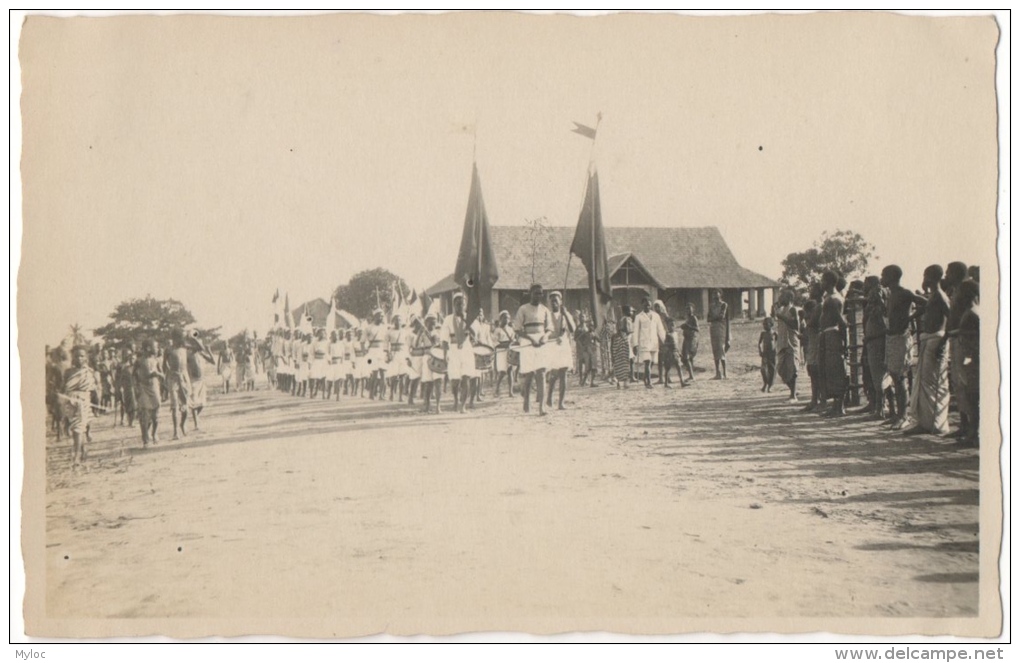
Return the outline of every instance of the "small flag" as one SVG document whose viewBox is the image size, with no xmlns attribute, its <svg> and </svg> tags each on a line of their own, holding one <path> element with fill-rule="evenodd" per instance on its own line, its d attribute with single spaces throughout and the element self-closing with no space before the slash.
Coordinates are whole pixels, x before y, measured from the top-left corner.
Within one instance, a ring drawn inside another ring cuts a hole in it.
<svg viewBox="0 0 1020 663">
<path fill-rule="evenodd" d="M 294 326 L 289 303 L 289 293 L 285 295 L 284 315 L 285 325 L 288 329 L 293 329 Z"/>
<path fill-rule="evenodd" d="M 412 289 L 411 294 L 407 301 L 407 305 L 410 306 L 414 305 L 417 302 L 418 298 L 417 292 Z"/>
<path fill-rule="evenodd" d="M 575 121 L 573 123 L 575 126 L 571 131 L 586 137 L 590 139 L 595 140 L 596 136 L 596 129 L 590 127 Z"/>
</svg>

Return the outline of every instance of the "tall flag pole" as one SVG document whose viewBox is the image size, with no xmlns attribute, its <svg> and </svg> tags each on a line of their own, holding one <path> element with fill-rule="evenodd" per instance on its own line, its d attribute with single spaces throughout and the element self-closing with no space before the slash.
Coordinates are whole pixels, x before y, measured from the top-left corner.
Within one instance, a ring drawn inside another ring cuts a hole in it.
<svg viewBox="0 0 1020 663">
<path fill-rule="evenodd" d="M 490 293 L 499 276 L 487 215 L 485 210 L 477 164 L 473 163 L 471 185 L 461 242 L 453 279 L 467 292 L 468 316 L 472 316 L 482 307 L 486 295 Z"/>
<path fill-rule="evenodd" d="M 598 127 L 603 116 L 598 112 L 596 127 L 592 128 L 576 122 L 573 131 L 592 140 L 592 150 L 589 163 L 584 199 L 573 241 L 570 248 L 570 254 L 575 255 L 581 260 L 587 270 L 591 311 L 593 322 L 599 323 L 600 294 L 603 301 L 611 301 L 611 284 L 608 266 L 608 256 L 602 219 L 598 175 L 594 162 L 594 148 Z"/>
<path fill-rule="evenodd" d="M 285 294 L 284 314 L 285 324 L 288 329 L 293 329 L 294 326 L 291 313 L 289 301 L 289 293 Z"/>
</svg>

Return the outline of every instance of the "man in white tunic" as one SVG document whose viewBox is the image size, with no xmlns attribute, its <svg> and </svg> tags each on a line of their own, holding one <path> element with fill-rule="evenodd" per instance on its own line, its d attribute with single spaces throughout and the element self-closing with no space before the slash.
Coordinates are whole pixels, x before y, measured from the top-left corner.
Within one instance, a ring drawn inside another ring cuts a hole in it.
<svg viewBox="0 0 1020 663">
<path fill-rule="evenodd" d="M 472 332 L 465 315 L 465 299 L 463 294 L 459 292 L 453 295 L 453 313 L 445 318 L 441 329 L 440 336 L 447 363 L 447 373 L 453 389 L 455 410 L 464 413 L 470 391 L 470 380 L 474 372 L 474 355 L 471 337 Z M 475 394 L 471 393 L 472 407 Z"/>
<path fill-rule="evenodd" d="M 651 366 L 657 363 L 659 345 L 665 340 L 665 331 L 661 318 L 651 307 L 651 300 L 646 297 L 643 301 L 643 310 L 635 318 L 635 325 L 634 334 L 638 360 L 644 367 L 644 380 L 646 388 L 651 389 Z"/>
</svg>

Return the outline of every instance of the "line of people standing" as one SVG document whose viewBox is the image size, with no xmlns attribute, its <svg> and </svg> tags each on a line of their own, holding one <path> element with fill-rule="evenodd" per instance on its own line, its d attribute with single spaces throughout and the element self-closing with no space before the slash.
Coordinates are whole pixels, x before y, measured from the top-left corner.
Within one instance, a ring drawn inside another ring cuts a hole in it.
<svg viewBox="0 0 1020 663">
<path fill-rule="evenodd" d="M 888 264 L 881 273 L 850 284 L 833 271 L 826 271 L 810 287 L 802 309 L 795 306 L 792 290 L 784 290 L 775 304 L 772 317 L 765 320 L 758 347 L 762 357 L 763 392 L 770 390 L 775 374 L 790 388 L 790 402 L 798 401 L 797 381 L 801 352 L 811 386 L 811 400 L 803 410 L 837 417 L 846 415 L 850 387 L 848 367 L 850 348 L 848 316 L 859 310 L 863 334 L 860 350 L 861 385 L 869 403 L 858 412 L 882 421 L 884 427 L 907 434 L 949 434 L 950 397 L 954 398 L 960 415 L 960 428 L 952 434 L 968 445 L 978 444 L 979 400 L 979 269 L 955 261 L 946 266 L 932 265 L 923 270 L 921 290 L 913 292 L 902 286 L 902 268 Z"/>
</svg>

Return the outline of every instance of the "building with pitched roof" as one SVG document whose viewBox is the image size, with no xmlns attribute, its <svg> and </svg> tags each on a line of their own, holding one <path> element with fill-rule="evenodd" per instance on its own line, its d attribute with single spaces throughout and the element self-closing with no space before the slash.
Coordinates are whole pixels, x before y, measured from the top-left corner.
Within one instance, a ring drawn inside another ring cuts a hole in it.
<svg viewBox="0 0 1020 663">
<path fill-rule="evenodd" d="M 742 315 L 765 316 L 765 291 L 773 291 L 781 285 L 774 280 L 744 268 L 739 264 L 716 227 L 684 228 L 654 227 L 606 227 L 605 232 L 615 311 L 619 312 L 621 305 L 639 306 L 645 296 L 662 300 L 671 316 L 679 317 L 688 303 L 693 303 L 700 317 L 707 311 L 711 289 L 721 289 L 733 317 Z M 574 226 L 540 228 L 537 242 L 532 241 L 533 228 L 526 226 L 491 226 L 491 233 L 500 277 L 493 288 L 488 314 L 493 317 L 501 310 L 515 311 L 526 299 L 531 283 L 539 283 L 547 290 L 564 290 L 565 305 L 571 310 L 588 308 L 587 274 L 579 259 L 574 258 L 567 273 L 568 252 L 575 232 Z M 426 291 L 430 296 L 442 299 L 444 312 L 450 310 L 451 299 L 458 286 L 451 275 L 441 280 Z"/>
</svg>

